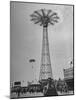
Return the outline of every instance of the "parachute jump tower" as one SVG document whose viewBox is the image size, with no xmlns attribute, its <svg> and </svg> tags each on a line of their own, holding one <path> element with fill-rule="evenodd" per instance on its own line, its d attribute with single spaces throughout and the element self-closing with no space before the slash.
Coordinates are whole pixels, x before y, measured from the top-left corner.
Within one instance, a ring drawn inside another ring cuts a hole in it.
<svg viewBox="0 0 76 100">
<path fill-rule="evenodd" d="M 48 26 L 51 25 L 55 25 L 53 24 L 58 23 L 59 19 L 58 14 L 57 13 L 52 11 L 53 10 L 41 9 L 37 11 L 33 11 L 35 12 L 31 15 L 31 21 L 34 21 L 34 24 L 38 24 L 43 27 L 43 33 L 42 48 L 41 60 L 40 73 L 39 78 L 40 82 L 42 80 L 47 80 L 49 78 L 53 79 L 52 70 L 50 56 L 49 48 L 48 33 Z"/>
</svg>

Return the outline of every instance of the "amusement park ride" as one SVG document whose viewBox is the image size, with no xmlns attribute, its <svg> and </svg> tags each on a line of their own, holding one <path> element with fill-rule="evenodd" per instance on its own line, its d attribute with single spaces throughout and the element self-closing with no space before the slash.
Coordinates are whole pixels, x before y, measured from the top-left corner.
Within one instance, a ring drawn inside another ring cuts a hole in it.
<svg viewBox="0 0 76 100">
<path fill-rule="evenodd" d="M 53 80 L 52 70 L 50 56 L 49 48 L 48 33 L 48 26 L 51 25 L 55 25 L 53 24 L 58 23 L 59 19 L 58 14 L 57 13 L 52 11 L 53 10 L 41 9 L 37 11 L 33 11 L 35 12 L 30 16 L 32 17 L 31 21 L 34 21 L 34 24 L 38 24 L 43 27 L 43 34 L 42 49 L 41 62 L 40 73 L 39 77 L 39 81 L 43 86 L 44 84 L 44 90 L 48 90 L 47 91 L 46 93 L 43 94 L 47 94 L 48 91 L 48 95 L 53 95 L 57 95 L 55 87 Z M 55 92 L 53 94 L 52 92 L 49 94 L 50 89 L 51 90 Z"/>
</svg>

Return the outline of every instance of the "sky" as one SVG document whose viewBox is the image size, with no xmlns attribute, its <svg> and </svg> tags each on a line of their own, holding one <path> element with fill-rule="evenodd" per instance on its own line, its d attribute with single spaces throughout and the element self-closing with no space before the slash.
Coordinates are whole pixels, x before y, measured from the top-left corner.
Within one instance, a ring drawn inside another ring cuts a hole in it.
<svg viewBox="0 0 76 100">
<path fill-rule="evenodd" d="M 57 12 L 60 18 L 60 19 L 59 23 L 53 26 L 49 25 L 48 29 L 49 47 L 51 62 L 52 71 L 54 79 L 62 78 L 62 79 L 64 78 L 63 69 L 66 68 L 70 67 L 69 63 L 73 58 L 73 6 L 61 5 L 44 4 L 26 3 L 15 2 L 11 2 L 10 9 L 11 7 L 10 20 L 10 78 L 11 82 L 18 81 L 23 81 L 27 82 L 28 81 L 32 81 L 35 77 L 36 76 L 37 81 L 39 77 L 39 76 L 41 61 L 42 42 L 43 31 L 43 27 L 33 23 L 34 22 L 30 21 L 31 17 L 29 16 L 35 11 L 41 9 L 50 9 L 55 12 Z M 36 60 L 33 64 L 29 62 L 30 58 L 31 60 L 32 58 Z M 35 67 L 33 68 L 32 69 L 32 64 Z"/>
</svg>

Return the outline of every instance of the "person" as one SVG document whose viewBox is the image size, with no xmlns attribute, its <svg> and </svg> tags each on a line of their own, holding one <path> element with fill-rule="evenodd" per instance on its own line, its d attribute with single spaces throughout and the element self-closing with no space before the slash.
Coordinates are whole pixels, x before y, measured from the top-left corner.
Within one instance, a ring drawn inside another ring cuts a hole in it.
<svg viewBox="0 0 76 100">
<path fill-rule="evenodd" d="M 43 87 L 43 92 L 44 96 L 58 96 L 54 83 L 53 79 L 50 78 L 48 81 L 47 85 Z"/>
<path fill-rule="evenodd" d="M 20 96 L 21 88 L 19 86 L 17 89 L 17 95 L 19 99 Z"/>
</svg>

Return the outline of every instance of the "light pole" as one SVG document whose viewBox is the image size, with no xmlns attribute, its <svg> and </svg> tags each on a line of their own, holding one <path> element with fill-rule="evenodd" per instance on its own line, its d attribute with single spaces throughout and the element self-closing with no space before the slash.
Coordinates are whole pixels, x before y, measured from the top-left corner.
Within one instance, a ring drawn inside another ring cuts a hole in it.
<svg viewBox="0 0 76 100">
<path fill-rule="evenodd" d="M 31 59 L 28 61 L 32 64 L 32 68 L 33 72 L 32 70 L 33 74 L 33 78 L 34 76 L 33 83 L 36 79 L 36 72 L 35 67 L 37 66 L 34 66 L 34 64 L 36 60 L 35 59 Z"/>
</svg>

